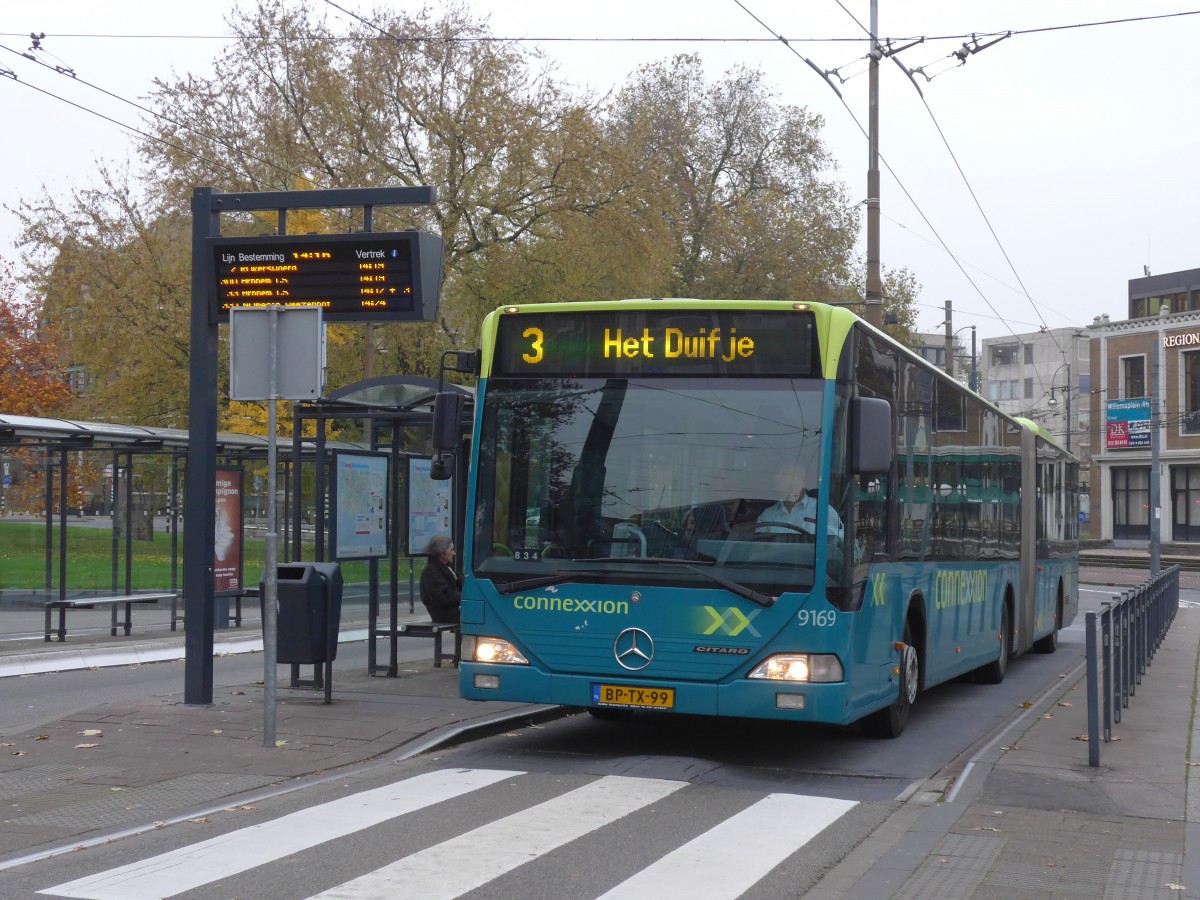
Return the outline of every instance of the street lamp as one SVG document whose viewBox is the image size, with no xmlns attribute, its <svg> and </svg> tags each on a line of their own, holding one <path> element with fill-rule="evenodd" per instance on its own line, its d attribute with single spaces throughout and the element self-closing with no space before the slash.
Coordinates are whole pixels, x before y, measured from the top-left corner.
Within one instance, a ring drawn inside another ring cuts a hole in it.
<svg viewBox="0 0 1200 900">
<path fill-rule="evenodd" d="M 954 340 L 960 332 L 970 328 L 972 333 L 971 350 L 971 357 L 972 365 L 969 386 L 972 391 L 978 391 L 978 379 L 976 345 L 976 326 L 968 325 L 951 332 L 952 320 L 950 313 L 950 302 L 947 300 L 947 318 L 934 328 L 945 327 L 945 370 L 953 379 L 954 375 Z"/>
<path fill-rule="evenodd" d="M 952 337 L 956 337 L 960 332 L 970 328 L 972 334 L 971 343 L 971 370 L 969 382 L 969 386 L 971 390 L 977 392 L 978 388 L 977 356 L 976 351 L 976 326 L 972 325 L 968 326 L 964 326 L 953 333 Z"/>
<path fill-rule="evenodd" d="M 1066 378 L 1065 387 L 1061 390 L 1065 395 L 1065 410 L 1066 414 L 1065 435 L 1065 443 L 1067 451 L 1071 453 L 1071 434 L 1072 428 L 1071 405 L 1071 367 L 1069 362 L 1065 362 L 1051 375 L 1048 404 L 1053 409 L 1057 404 L 1055 381 L 1059 373 L 1066 368 Z"/>
</svg>

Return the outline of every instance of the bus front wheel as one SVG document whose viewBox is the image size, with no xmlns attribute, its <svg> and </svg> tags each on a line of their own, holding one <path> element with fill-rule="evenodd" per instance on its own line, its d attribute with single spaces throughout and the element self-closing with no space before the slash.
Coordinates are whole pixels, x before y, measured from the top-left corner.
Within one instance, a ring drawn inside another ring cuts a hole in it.
<svg viewBox="0 0 1200 900">
<path fill-rule="evenodd" d="M 873 737 L 891 739 L 897 738 L 903 733 L 919 691 L 920 683 L 920 658 L 914 645 L 911 623 L 906 622 L 904 630 L 903 647 L 899 669 L 899 687 L 897 699 L 887 707 L 869 715 L 863 722 L 864 732 Z"/>
</svg>

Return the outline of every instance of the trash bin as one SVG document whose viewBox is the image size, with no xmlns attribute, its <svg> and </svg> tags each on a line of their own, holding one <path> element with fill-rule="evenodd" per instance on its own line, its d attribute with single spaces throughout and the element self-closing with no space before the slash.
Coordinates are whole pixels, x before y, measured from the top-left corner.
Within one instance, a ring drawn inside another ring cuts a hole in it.
<svg viewBox="0 0 1200 900">
<path fill-rule="evenodd" d="M 339 563 L 284 563 L 277 566 L 277 663 L 310 664 L 332 662 L 336 657 L 343 585 Z M 265 602 L 266 582 L 260 580 L 260 602 Z"/>
</svg>

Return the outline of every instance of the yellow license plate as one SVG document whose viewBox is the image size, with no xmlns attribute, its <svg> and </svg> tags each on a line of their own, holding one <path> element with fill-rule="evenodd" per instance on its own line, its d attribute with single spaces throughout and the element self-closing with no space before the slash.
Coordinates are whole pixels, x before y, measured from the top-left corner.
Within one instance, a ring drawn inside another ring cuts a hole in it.
<svg viewBox="0 0 1200 900">
<path fill-rule="evenodd" d="M 632 708 L 673 709 L 676 692 L 671 688 L 656 688 L 621 685 L 593 684 L 593 703 L 602 706 L 615 706 Z"/>
</svg>

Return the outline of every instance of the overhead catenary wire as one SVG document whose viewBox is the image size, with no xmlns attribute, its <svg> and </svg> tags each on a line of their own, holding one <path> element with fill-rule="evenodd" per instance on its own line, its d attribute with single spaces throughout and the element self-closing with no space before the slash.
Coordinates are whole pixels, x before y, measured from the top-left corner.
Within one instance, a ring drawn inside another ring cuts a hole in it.
<svg viewBox="0 0 1200 900">
<path fill-rule="evenodd" d="M 585 37 L 567 36 L 550 36 L 536 37 L 526 36 L 510 38 L 492 35 L 449 36 L 445 35 L 413 35 L 399 36 L 388 32 L 344 5 L 333 0 L 325 0 L 329 6 L 369 26 L 379 32 L 379 39 L 393 40 L 454 41 L 470 42 L 475 41 L 541 42 L 588 43 L 602 42 L 621 43 L 685 42 L 706 43 L 724 42 L 767 43 L 783 42 L 786 46 L 795 43 L 847 43 L 862 42 L 863 38 L 855 37 L 828 37 L 820 38 L 802 37 L 788 38 L 772 33 L 771 37 L 691 37 L 683 35 L 652 37 L 623 37 L 589 36 Z M 1010 31 L 963 34 L 949 34 L 929 36 L 923 39 L 931 42 L 948 40 L 961 41 L 968 39 L 978 42 L 1000 35 L 1024 35 L 1053 32 L 1074 29 L 1121 25 L 1198 15 L 1200 10 L 1191 10 L 1173 13 L 1141 16 L 1132 16 L 1124 18 L 1022 29 L 1015 29 Z M 98 38 L 123 37 L 142 37 L 158 39 L 197 39 L 234 40 L 236 36 L 208 35 L 135 35 L 59 34 L 52 37 L 75 37 Z M 234 171 L 229 166 L 206 159 L 203 155 L 190 151 L 162 139 L 120 122 L 110 117 L 100 116 L 135 134 L 183 150 L 194 158 L 208 162 L 219 167 L 224 171 Z M 183 128 L 187 128 L 212 140 L 219 143 L 219 139 L 176 119 L 160 114 L 118 97 L 121 100 Z M 289 172 L 273 161 L 259 158 L 247 152 L 245 155 L 277 171 L 312 182 L 312 180 L 301 173 Z M 345 36 L 330 36 L 329 40 L 361 40 L 374 39 L 369 35 L 358 34 Z M 967 280 L 995 313 L 997 312 L 980 288 L 968 275 Z M 962 268 L 939 234 L 938 238 L 944 251 Z M 922 212 L 918 209 L 927 225 L 937 234 L 936 230 Z M 906 187 L 897 178 L 897 182 L 905 193 L 912 200 Z M 885 159 L 884 164 L 895 178 L 895 173 Z M 831 70 L 838 78 L 843 80 L 840 70 Z M 835 1 L 849 15 L 845 5 L 839 0 Z M 996 317 L 997 321 L 1008 321 L 997 313 Z M 884 40 L 908 40 L 908 38 L 889 38 Z M 90 111 L 76 103 L 71 105 Z M 944 59 L 954 58 L 951 54 Z M 56 96 L 50 92 L 44 92 L 49 95 Z M 1042 318 L 1039 310 L 1038 317 Z"/>
<path fill-rule="evenodd" d="M 904 194 L 963 276 L 1000 321 L 1005 321 L 999 312 L 967 272 L 928 217 L 881 152 L 879 159 Z M 866 137 L 868 133 L 839 91 L 829 81 L 826 75 L 825 79 L 833 90 L 857 127 Z M 739 0 L 733 1 L 765 29 L 774 33 L 773 29 L 751 11 Z M 814 70 L 822 72 L 819 66 L 801 55 L 780 36 L 779 40 Z"/>
<path fill-rule="evenodd" d="M 178 117 L 173 117 L 128 99 L 80 77 L 76 71 L 63 62 L 63 66 L 52 66 L 34 57 L 31 52 L 22 52 L 0 43 L 0 48 L 14 54 L 54 73 L 134 108 L 154 118 L 168 123 L 219 145 L 232 152 L 238 153 L 288 178 L 301 180 L 313 187 L 320 187 L 319 183 L 302 172 L 288 169 L 271 160 L 232 144 L 220 136 L 200 128 Z M 17 83 L 109 122 L 134 135 L 177 151 L 214 169 L 236 177 L 245 177 L 248 173 L 242 169 L 204 155 L 181 144 L 143 130 L 85 105 L 69 99 L 20 78 L 14 71 L 0 68 L 0 76 L 6 76 Z M 37 46 L 30 49 L 44 51 L 45 47 Z"/>
<path fill-rule="evenodd" d="M 466 37 L 439 35 L 416 35 L 398 36 L 384 33 L 373 40 L 422 41 L 438 41 L 472 43 L 710 43 L 775 43 L 780 39 L 775 37 L 691 36 L 684 35 L 651 37 L 550 35 L 538 36 L 516 36 L 478 35 Z M 985 39 L 1003 34 L 1025 35 L 1138 23 L 1200 15 L 1200 9 L 1120 18 L 997 32 L 959 33 L 925 36 L 924 41 L 961 41 L 976 37 Z M 240 39 L 235 35 L 191 35 L 187 34 L 63 32 L 47 35 L 56 38 L 92 39 L 206 40 L 231 41 Z M 861 43 L 862 38 L 825 36 L 821 37 L 786 37 L 788 43 Z M 352 11 L 330 0 L 324 0 L 327 4 L 371 26 L 375 26 Z M 329 41 L 360 41 L 367 38 L 360 36 L 330 36 Z M 0 32 L 0 37 L 28 37 L 28 32 Z M 896 42 L 911 40 L 912 36 L 880 37 L 881 42 L 888 40 Z"/>
</svg>

